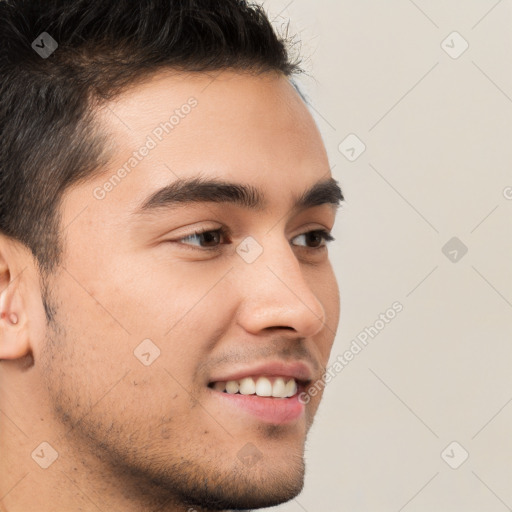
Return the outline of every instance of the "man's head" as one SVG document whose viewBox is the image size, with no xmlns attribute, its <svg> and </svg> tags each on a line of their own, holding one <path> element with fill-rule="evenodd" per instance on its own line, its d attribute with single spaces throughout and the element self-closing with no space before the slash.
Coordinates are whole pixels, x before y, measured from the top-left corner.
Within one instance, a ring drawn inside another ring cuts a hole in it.
<svg viewBox="0 0 512 512">
<path fill-rule="evenodd" d="M 320 400 L 320 393 L 303 405 L 297 395 L 324 372 L 338 323 L 339 292 L 325 246 L 342 194 L 331 176 L 324 146 L 308 109 L 289 80 L 299 67 L 289 60 L 285 42 L 278 38 L 261 10 L 236 0 L 50 1 L 45 6 L 30 0 L 0 2 L 0 23 L 6 43 L 0 51 L 0 345 L 0 428 L 7 416 L 24 435 L 12 429 L 13 438 L 0 438 L 0 448 L 23 467 L 48 508 L 57 497 L 69 507 L 78 494 L 123 510 L 183 510 L 187 506 L 215 510 L 269 506 L 292 498 L 302 489 L 304 442 Z M 60 457 L 43 473 L 28 454 L 45 440 Z M 23 499 L 20 485 L 10 495 L 15 508 Z M 0 477 L 7 469 L 0 462 Z"/>
</svg>

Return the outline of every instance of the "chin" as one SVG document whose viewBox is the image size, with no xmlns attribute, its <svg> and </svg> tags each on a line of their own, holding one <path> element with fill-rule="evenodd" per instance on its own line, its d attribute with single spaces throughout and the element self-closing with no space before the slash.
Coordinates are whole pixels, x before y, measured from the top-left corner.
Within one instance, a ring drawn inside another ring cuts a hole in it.
<svg viewBox="0 0 512 512">
<path fill-rule="evenodd" d="M 215 479 L 212 486 L 206 479 L 202 485 L 187 495 L 181 497 L 184 503 L 191 507 L 201 507 L 211 510 L 228 510 L 232 511 L 251 510 L 276 506 L 291 500 L 300 494 L 304 485 L 304 464 L 302 460 L 300 466 L 285 470 L 279 471 L 274 468 L 267 470 L 263 469 L 249 468 L 241 472 L 233 472 L 232 476 L 225 478 L 222 483 Z"/>
<path fill-rule="evenodd" d="M 154 466 L 138 474 L 153 484 L 151 495 L 160 497 L 161 502 L 172 500 L 191 509 L 204 510 L 231 511 L 252 510 L 276 506 L 291 500 L 300 494 L 304 485 L 305 466 L 302 454 L 288 450 L 278 456 L 270 459 L 262 458 L 249 464 L 241 462 L 238 458 L 231 457 L 200 460 L 197 458 L 168 466 L 161 466 L 156 472 Z"/>
</svg>

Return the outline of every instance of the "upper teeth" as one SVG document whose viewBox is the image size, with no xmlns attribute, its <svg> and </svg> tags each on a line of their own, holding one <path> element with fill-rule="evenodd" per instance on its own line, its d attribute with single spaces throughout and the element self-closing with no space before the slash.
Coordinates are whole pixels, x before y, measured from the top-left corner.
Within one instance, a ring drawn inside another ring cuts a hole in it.
<svg viewBox="0 0 512 512">
<path fill-rule="evenodd" d="M 213 386 L 215 390 L 222 392 L 226 391 L 227 393 L 232 394 L 239 393 L 245 395 L 250 395 L 255 394 L 262 397 L 267 397 L 286 398 L 295 395 L 297 391 L 297 385 L 295 379 L 286 379 L 282 377 L 277 377 L 273 382 L 267 377 L 247 377 L 240 380 L 233 380 L 225 382 L 216 382 Z"/>
</svg>

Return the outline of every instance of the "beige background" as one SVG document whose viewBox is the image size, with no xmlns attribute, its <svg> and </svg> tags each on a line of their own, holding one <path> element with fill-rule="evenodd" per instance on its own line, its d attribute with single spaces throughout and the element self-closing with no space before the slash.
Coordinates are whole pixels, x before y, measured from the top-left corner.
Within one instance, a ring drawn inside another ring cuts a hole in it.
<svg viewBox="0 0 512 512">
<path fill-rule="evenodd" d="M 280 27 L 291 19 L 290 30 L 300 36 L 308 70 L 314 78 L 305 81 L 329 154 L 334 176 L 341 184 L 347 197 L 333 233 L 337 239 L 331 251 L 342 295 L 340 328 L 333 348 L 332 361 L 350 347 L 351 341 L 397 300 L 404 308 L 330 383 L 308 442 L 306 487 L 298 499 L 275 509 L 283 512 L 358 511 L 504 511 L 512 507 L 512 94 L 512 2 L 508 0 L 392 0 L 267 0 L 264 4 Z M 352 132 L 366 145 L 366 150 L 352 163 L 339 150 L 340 143 Z M 452 237 L 457 237 L 459 246 L 441 250 Z M 470 456 L 459 466 L 466 450 Z M 460 242 L 469 249 L 463 256 Z"/>
</svg>

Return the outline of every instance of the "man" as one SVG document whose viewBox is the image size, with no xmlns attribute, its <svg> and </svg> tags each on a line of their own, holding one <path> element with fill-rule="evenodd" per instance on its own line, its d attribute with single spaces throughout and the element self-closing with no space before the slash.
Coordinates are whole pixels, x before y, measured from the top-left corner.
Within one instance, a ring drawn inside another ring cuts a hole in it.
<svg viewBox="0 0 512 512">
<path fill-rule="evenodd" d="M 3 511 L 195 511 L 262 508 L 295 498 L 304 485 L 304 442 L 322 394 L 302 400 L 311 384 L 322 378 L 338 324 L 339 295 L 327 248 L 342 193 L 331 174 L 322 140 L 305 103 L 291 82 L 298 69 L 261 9 L 239 0 L 54 0 L 47 2 L 11 0 L 0 2 L 1 47 L 0 74 L 0 506 Z"/>
</svg>

